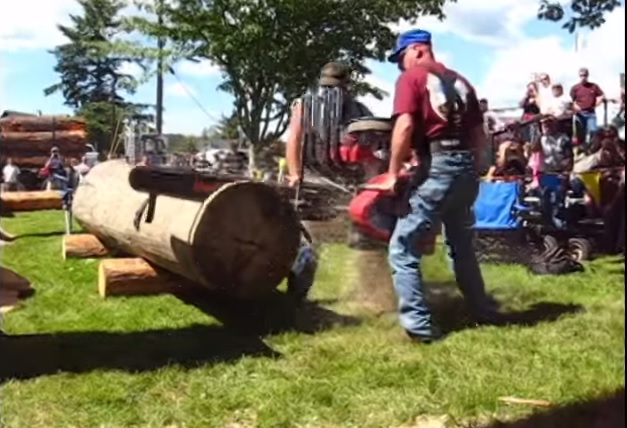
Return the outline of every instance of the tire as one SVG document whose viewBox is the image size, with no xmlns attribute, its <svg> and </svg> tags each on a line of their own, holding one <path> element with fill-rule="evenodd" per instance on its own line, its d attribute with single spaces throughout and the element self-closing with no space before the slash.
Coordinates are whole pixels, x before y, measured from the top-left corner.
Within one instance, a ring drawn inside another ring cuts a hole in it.
<svg viewBox="0 0 627 428">
<path fill-rule="evenodd" d="M 568 253 L 572 259 L 578 262 L 590 260 L 592 255 L 592 243 L 588 239 L 582 238 L 572 238 L 568 240 Z"/>
</svg>

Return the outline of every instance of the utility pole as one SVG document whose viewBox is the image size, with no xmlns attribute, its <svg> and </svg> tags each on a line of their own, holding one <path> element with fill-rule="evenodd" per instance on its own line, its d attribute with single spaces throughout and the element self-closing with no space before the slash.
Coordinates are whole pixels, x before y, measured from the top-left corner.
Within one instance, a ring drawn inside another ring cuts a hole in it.
<svg viewBox="0 0 627 428">
<path fill-rule="evenodd" d="M 163 83 L 164 85 L 163 76 L 163 53 L 165 45 L 165 40 L 163 36 L 159 36 L 157 43 L 158 50 L 157 69 L 156 94 L 156 132 L 158 135 L 162 135 L 163 127 Z M 159 0 L 157 6 L 157 19 L 159 27 L 162 27 L 163 23 L 163 16 L 162 12 L 163 0 Z"/>
</svg>

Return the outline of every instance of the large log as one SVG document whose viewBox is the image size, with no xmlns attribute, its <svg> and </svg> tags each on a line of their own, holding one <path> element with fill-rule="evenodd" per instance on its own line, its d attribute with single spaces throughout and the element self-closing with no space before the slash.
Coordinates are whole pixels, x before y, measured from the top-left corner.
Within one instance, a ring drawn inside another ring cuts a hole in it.
<svg viewBox="0 0 627 428">
<path fill-rule="evenodd" d="M 36 154 L 49 154 L 52 147 L 57 146 L 62 155 L 67 151 L 85 151 L 86 139 L 85 131 L 77 131 L 39 132 L 4 132 L 0 133 L 0 151 L 13 154 L 12 155 L 21 153 Z"/>
<path fill-rule="evenodd" d="M 142 223 L 137 231 L 133 224 L 134 217 L 147 198 L 147 194 L 134 191 L 129 184 L 130 166 L 120 159 L 100 163 L 92 169 L 75 193 L 73 204 L 74 217 L 85 229 L 100 239 L 106 247 L 144 258 L 156 265 L 206 287 L 240 298 L 254 297 L 270 292 L 288 275 L 300 244 L 300 230 L 296 213 L 290 204 L 282 200 L 276 190 L 262 183 L 244 182 L 225 184 L 201 202 L 164 196 L 157 197 L 155 216 L 151 223 Z"/>
<path fill-rule="evenodd" d="M 0 195 L 2 209 L 12 212 L 27 211 L 33 211 L 55 209 L 61 209 L 63 205 L 61 192 L 57 191 L 19 191 L 15 192 L 2 192 Z"/>
<path fill-rule="evenodd" d="M 86 130 L 86 124 L 82 118 L 74 117 L 52 116 L 13 116 L 0 119 L 0 131 L 5 132 L 37 132 Z"/>
<path fill-rule="evenodd" d="M 115 296 L 127 296 L 154 295 L 168 293 L 172 293 L 180 289 L 181 285 L 175 276 L 166 271 L 160 270 L 152 266 L 142 258 L 120 258 L 118 259 L 107 259 L 100 261 L 98 275 L 98 285 L 99 295 L 104 298 Z"/>
<path fill-rule="evenodd" d="M 98 238 L 90 234 L 72 234 L 70 235 L 64 235 L 62 242 L 62 255 L 64 260 L 72 258 L 95 258 L 108 255 L 108 251 Z"/>
</svg>

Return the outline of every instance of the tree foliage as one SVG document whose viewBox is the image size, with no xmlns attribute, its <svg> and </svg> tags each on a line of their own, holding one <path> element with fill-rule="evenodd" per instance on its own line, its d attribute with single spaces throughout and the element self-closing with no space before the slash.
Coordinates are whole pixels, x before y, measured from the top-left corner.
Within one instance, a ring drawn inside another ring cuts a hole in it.
<svg viewBox="0 0 627 428">
<path fill-rule="evenodd" d="M 94 144 L 97 150 L 104 153 L 112 151 L 121 155 L 124 147 L 118 140 L 122 137 L 124 129 L 124 122 L 129 121 L 143 123 L 153 122 L 154 118 L 152 114 L 146 114 L 145 111 L 148 106 L 141 104 L 134 104 L 126 103 L 122 106 L 108 101 L 100 102 L 88 102 L 76 110 L 76 114 L 84 118 L 87 125 L 87 133 L 89 137 L 90 143 Z"/>
<path fill-rule="evenodd" d="M 223 115 L 220 120 L 216 125 L 211 128 L 211 132 L 209 134 L 209 138 L 212 138 L 224 140 L 237 140 L 240 136 L 240 124 L 238 116 L 234 112 L 227 116 Z"/>
<path fill-rule="evenodd" d="M 166 134 L 168 142 L 168 151 L 176 153 L 193 153 L 197 152 L 200 146 L 200 138 L 196 136 L 191 135 L 179 134 Z"/>
<path fill-rule="evenodd" d="M 578 28 L 586 28 L 593 29 L 598 28 L 605 23 L 605 15 L 621 5 L 621 0 L 572 0 L 567 11 L 562 2 L 550 0 L 541 0 L 538 15 L 538 19 L 559 22 L 563 22 L 562 27 L 571 33 L 575 32 Z"/>
<path fill-rule="evenodd" d="M 123 72 L 123 66 L 130 63 L 141 64 L 136 58 L 128 55 L 113 54 L 107 47 L 117 38 L 124 34 L 123 19 L 120 12 L 127 4 L 121 0 L 78 0 L 83 12 L 79 15 L 70 15 L 72 26 L 58 26 L 59 31 L 69 40 L 51 51 L 56 59 L 54 70 L 59 76 L 59 81 L 43 90 L 46 96 L 59 92 L 63 95 L 66 104 L 87 120 L 89 139 L 102 151 L 108 150 L 120 127 L 121 120 L 133 118 L 140 121 L 152 121 L 152 115 L 143 113 L 149 105 L 127 102 L 125 96 L 134 95 L 138 82 L 133 75 Z"/>
<path fill-rule="evenodd" d="M 442 18 L 442 8 L 446 0 L 318 0 L 314 1 L 292 0 L 172 0 L 164 2 L 143 2 L 143 7 L 163 16 L 163 25 L 157 24 L 153 18 L 137 17 L 131 20 L 131 27 L 153 37 L 164 37 L 170 42 L 165 52 L 173 60 L 182 58 L 211 61 L 220 67 L 224 77 L 219 89 L 234 95 L 234 112 L 246 135 L 253 144 L 273 140 L 286 130 L 290 103 L 316 81 L 320 68 L 325 63 L 336 59 L 352 65 L 357 90 L 381 97 L 382 91 L 364 83 L 362 79 L 371 72 L 365 65 L 367 59 L 382 60 L 397 36 L 387 23 L 403 20 L 412 21 L 420 15 L 435 15 Z M 154 56 L 154 50 L 144 49 L 141 53 L 147 57 Z M 125 52 L 139 52 L 127 44 Z"/>
<path fill-rule="evenodd" d="M 58 25 L 58 29 L 69 41 L 51 51 L 57 60 L 54 70 L 60 76 L 60 81 L 43 90 L 46 95 L 61 92 L 67 106 L 78 109 L 90 102 L 110 102 L 120 105 L 124 104 L 122 93 L 133 94 L 137 83 L 134 77 L 121 71 L 124 63 L 135 62 L 135 59 L 127 56 L 111 55 L 103 48 L 105 43 L 110 43 L 121 30 L 121 18 L 119 14 L 124 5 L 122 0 L 78 0 L 83 12 L 81 15 L 69 15 L 73 25 L 69 26 Z"/>
</svg>

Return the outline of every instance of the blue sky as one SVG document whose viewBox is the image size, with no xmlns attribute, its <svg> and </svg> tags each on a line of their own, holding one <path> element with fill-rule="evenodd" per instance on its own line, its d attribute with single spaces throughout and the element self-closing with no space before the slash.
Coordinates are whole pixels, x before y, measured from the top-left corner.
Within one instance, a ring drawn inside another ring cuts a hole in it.
<svg viewBox="0 0 627 428">
<path fill-rule="evenodd" d="M 441 23 L 430 17 L 420 19 L 416 26 L 432 31 L 437 55 L 441 61 L 465 74 L 477 87 L 481 96 L 486 96 L 494 107 L 511 106 L 522 94 L 526 83 L 534 72 L 548 72 L 552 77 L 568 86 L 575 82 L 578 67 L 589 66 L 593 78 L 612 96 L 618 95 L 618 73 L 624 71 L 625 15 L 624 6 L 609 16 L 607 24 L 597 31 L 579 36 L 579 50 L 575 51 L 575 38 L 556 25 L 535 20 L 537 2 L 526 0 L 460 0 L 446 7 L 448 19 Z M 27 111 L 41 111 L 47 114 L 69 114 L 60 95 L 44 96 L 43 89 L 56 81 L 54 57 L 46 51 L 63 40 L 54 25 L 67 21 L 68 13 L 76 11 L 75 0 L 21 0 L 0 14 L 0 108 Z M 172 76 L 166 76 L 164 127 L 167 132 L 199 133 L 203 128 L 211 126 L 221 114 L 230 112 L 231 100 L 229 96 L 216 90 L 220 77 L 219 71 L 209 63 L 185 63 L 175 66 L 181 82 Z M 398 73 L 394 66 L 381 63 L 371 63 L 373 74 L 369 81 L 390 92 Z M 367 97 L 364 102 L 378 114 L 389 114 L 392 101 L 388 98 L 381 102 Z M 142 102 L 154 102 L 154 81 L 149 81 L 138 90 L 135 99 Z M 202 104 L 209 115 L 198 107 L 188 92 Z M 32 10 L 39 10 L 43 16 L 33 18 Z M 412 26 L 402 23 L 397 26 L 403 30 Z"/>
</svg>

